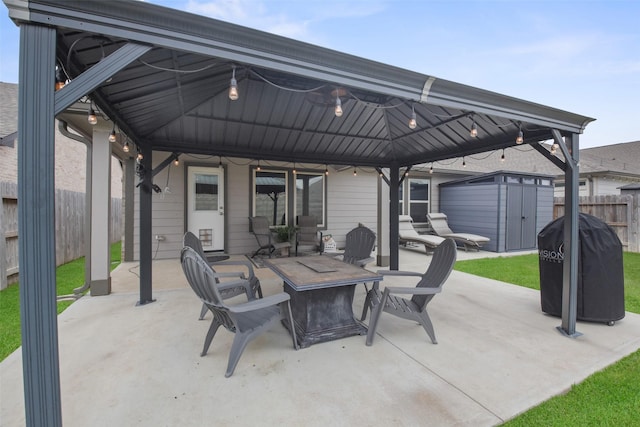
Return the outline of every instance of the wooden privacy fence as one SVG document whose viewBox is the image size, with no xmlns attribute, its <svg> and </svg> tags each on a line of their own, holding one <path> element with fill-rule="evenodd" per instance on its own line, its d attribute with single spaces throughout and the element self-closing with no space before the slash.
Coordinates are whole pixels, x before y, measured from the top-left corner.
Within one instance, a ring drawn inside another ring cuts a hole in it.
<svg viewBox="0 0 640 427">
<path fill-rule="evenodd" d="M 587 196 L 579 197 L 579 211 L 585 213 L 592 215 L 604 221 L 615 231 L 623 246 L 623 250 L 633 252 L 640 252 L 640 244 L 638 240 L 639 228 L 639 213 L 638 204 L 639 192 L 633 194 L 612 195 L 594 196 Z M 554 219 L 564 215 L 564 197 L 554 197 Z"/>
<path fill-rule="evenodd" d="M 64 190 L 56 190 L 55 199 L 56 261 L 56 265 L 61 265 L 85 255 L 85 194 Z M 2 202 L 0 209 L 0 289 L 4 289 L 9 284 L 18 280 L 19 267 L 18 252 L 18 210 L 17 187 L 16 183 L 0 182 L 0 195 Z M 118 198 L 111 198 L 111 205 L 110 244 L 121 240 L 123 234 L 122 199 Z"/>
</svg>

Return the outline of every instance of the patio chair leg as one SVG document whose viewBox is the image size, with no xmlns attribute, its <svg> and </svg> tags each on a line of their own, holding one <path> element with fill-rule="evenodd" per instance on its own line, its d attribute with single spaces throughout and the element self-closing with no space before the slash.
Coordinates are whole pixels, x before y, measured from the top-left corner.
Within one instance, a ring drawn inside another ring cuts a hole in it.
<svg viewBox="0 0 640 427">
<path fill-rule="evenodd" d="M 206 336 L 204 345 L 203 350 L 201 354 L 201 357 L 206 355 L 206 353 L 207 353 L 211 343 L 218 329 L 221 325 L 221 323 L 214 317 L 211 324 Z"/>
<path fill-rule="evenodd" d="M 199 318 L 199 320 L 203 320 L 208 310 L 208 309 L 206 305 L 207 304 L 203 304 L 201 310 Z"/>
<path fill-rule="evenodd" d="M 431 340 L 433 344 L 437 344 L 437 340 L 436 339 L 434 329 L 431 321 L 426 311 L 424 311 L 418 318 L 419 322 L 427 333 Z"/>
</svg>

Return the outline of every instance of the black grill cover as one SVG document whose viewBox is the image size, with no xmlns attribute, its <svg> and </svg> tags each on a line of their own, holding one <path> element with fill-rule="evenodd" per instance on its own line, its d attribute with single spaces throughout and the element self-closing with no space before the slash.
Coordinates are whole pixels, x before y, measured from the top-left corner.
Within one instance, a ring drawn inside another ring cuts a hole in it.
<svg viewBox="0 0 640 427">
<path fill-rule="evenodd" d="M 579 235 L 577 307 L 577 319 L 609 323 L 623 318 L 625 314 L 624 305 L 624 280 L 621 242 L 611 227 L 601 220 L 591 215 L 579 213 Z M 563 269 L 564 251 L 564 218 L 560 217 L 547 225 L 538 233 L 538 241 L 541 303 L 543 312 L 556 316 L 562 316 Z"/>
</svg>

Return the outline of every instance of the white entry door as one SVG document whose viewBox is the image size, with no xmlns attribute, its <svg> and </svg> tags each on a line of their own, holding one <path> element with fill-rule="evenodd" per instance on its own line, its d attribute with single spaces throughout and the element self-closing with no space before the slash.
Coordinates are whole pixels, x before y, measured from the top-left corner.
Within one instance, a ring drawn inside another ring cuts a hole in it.
<svg viewBox="0 0 640 427">
<path fill-rule="evenodd" d="M 200 238 L 204 251 L 224 250 L 224 176 L 222 168 L 208 167 L 188 167 L 188 186 L 187 197 L 188 208 L 187 229 Z"/>
</svg>

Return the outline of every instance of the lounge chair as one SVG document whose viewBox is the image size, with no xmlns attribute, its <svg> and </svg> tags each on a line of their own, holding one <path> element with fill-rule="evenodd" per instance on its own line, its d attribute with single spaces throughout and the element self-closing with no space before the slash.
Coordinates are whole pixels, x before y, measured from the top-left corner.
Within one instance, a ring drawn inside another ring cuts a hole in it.
<svg viewBox="0 0 640 427">
<path fill-rule="evenodd" d="M 391 270 L 379 271 L 377 272 L 385 277 L 390 276 L 418 277 L 420 279 L 416 287 L 397 287 L 385 286 L 384 291 L 380 291 L 376 282 L 373 289 L 368 292 L 365 301 L 361 321 L 365 321 L 368 310 L 371 310 L 371 319 L 369 323 L 366 341 L 367 346 L 372 345 L 380 315 L 385 312 L 401 318 L 414 321 L 421 325 L 427 333 L 433 344 L 437 344 L 433 326 L 427 311 L 427 306 L 436 294 L 440 293 L 453 268 L 456 261 L 456 242 L 452 239 L 448 238 L 438 246 L 434 252 L 432 260 L 425 273 Z M 411 299 L 406 299 L 397 295 L 412 295 Z"/>
<path fill-rule="evenodd" d="M 453 238 L 456 242 L 464 245 L 465 250 L 472 249 L 477 250 L 491 240 L 488 238 L 483 236 L 467 233 L 454 233 L 449 227 L 446 214 L 441 213 L 428 213 L 427 217 L 430 223 L 432 229 L 435 234 L 442 237 L 448 237 Z"/>
<path fill-rule="evenodd" d="M 399 218 L 399 242 L 405 245 L 408 243 L 415 243 L 424 245 L 426 253 L 430 253 L 445 240 L 443 237 L 432 235 L 422 235 L 417 233 L 412 224 L 412 217 L 407 215 L 401 215 Z"/>
</svg>

